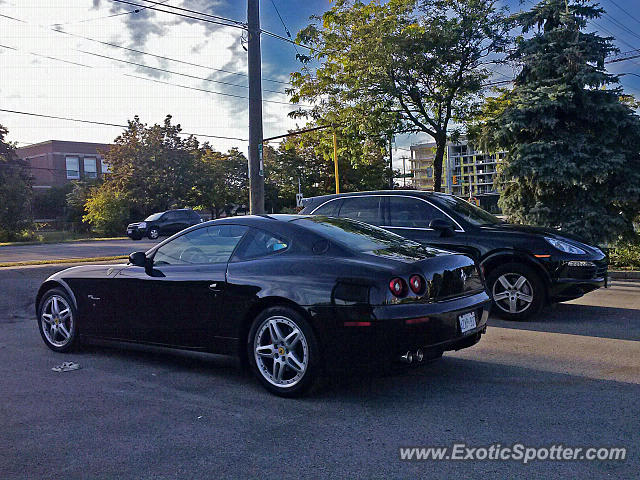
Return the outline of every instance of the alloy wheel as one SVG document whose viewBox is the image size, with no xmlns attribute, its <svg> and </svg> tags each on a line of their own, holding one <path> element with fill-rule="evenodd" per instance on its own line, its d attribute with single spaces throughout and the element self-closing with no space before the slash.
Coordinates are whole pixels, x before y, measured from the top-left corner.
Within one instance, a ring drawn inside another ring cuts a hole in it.
<svg viewBox="0 0 640 480">
<path fill-rule="evenodd" d="M 493 285 L 492 290 L 494 303 L 503 311 L 512 314 L 518 314 L 527 310 L 533 304 L 533 289 L 528 279 L 524 276 L 518 273 L 506 273 L 497 278 Z"/>
<path fill-rule="evenodd" d="M 67 301 L 61 295 L 52 295 L 46 302 L 42 309 L 41 318 L 42 330 L 48 342 L 55 347 L 64 347 L 72 340 L 74 324 L 73 314 L 70 306 Z"/>
<path fill-rule="evenodd" d="M 265 380 L 277 387 L 285 388 L 294 386 L 302 380 L 309 365 L 309 349 L 307 340 L 301 328 L 289 318 L 281 316 L 275 316 L 265 319 L 258 329 L 254 339 L 254 356 L 258 370 Z"/>
</svg>

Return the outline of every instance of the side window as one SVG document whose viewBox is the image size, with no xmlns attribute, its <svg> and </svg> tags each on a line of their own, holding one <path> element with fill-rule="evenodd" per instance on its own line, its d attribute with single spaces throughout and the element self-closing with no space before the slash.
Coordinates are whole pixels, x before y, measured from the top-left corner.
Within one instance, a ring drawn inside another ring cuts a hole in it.
<svg viewBox="0 0 640 480">
<path fill-rule="evenodd" d="M 263 257 L 285 250 L 288 246 L 288 242 L 284 239 L 268 232 L 257 229 L 251 229 L 245 241 L 238 249 L 234 257 L 240 260 L 246 260 Z"/>
<path fill-rule="evenodd" d="M 315 215 L 334 216 L 338 216 L 339 208 L 342 202 L 342 199 L 337 199 L 329 201 L 317 209 L 313 212 Z"/>
<path fill-rule="evenodd" d="M 219 225 L 194 230 L 178 237 L 158 249 L 154 257 L 154 266 L 169 265 L 206 264 L 226 263 L 231 256 L 236 246 L 240 241 L 248 228 L 243 226 L 235 225 Z"/>
<path fill-rule="evenodd" d="M 389 214 L 390 226 L 414 228 L 428 228 L 431 221 L 436 218 L 443 219 L 449 219 L 441 211 L 429 204 L 421 200 L 415 198 L 401 197 L 389 197 Z"/>
<path fill-rule="evenodd" d="M 366 196 L 362 197 L 344 198 L 342 206 L 340 209 L 339 216 L 355 220 L 374 225 L 382 225 L 382 202 L 385 197 L 381 196 Z"/>
</svg>

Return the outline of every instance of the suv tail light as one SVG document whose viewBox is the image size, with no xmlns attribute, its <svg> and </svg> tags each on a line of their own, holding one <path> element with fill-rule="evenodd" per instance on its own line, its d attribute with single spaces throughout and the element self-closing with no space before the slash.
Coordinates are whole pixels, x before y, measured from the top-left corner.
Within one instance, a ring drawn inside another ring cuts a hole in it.
<svg viewBox="0 0 640 480">
<path fill-rule="evenodd" d="M 414 293 L 419 294 L 423 292 L 425 285 L 425 280 L 419 275 L 412 275 L 409 279 L 409 286 Z"/>
<path fill-rule="evenodd" d="M 406 284 L 404 280 L 400 278 L 393 278 L 389 283 L 389 288 L 392 294 L 397 297 L 403 297 L 406 293 Z"/>
</svg>

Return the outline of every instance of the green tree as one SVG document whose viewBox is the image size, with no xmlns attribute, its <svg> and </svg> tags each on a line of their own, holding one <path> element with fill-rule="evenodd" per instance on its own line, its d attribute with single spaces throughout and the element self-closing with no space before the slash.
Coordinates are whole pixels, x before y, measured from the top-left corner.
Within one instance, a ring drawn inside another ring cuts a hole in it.
<svg viewBox="0 0 640 480">
<path fill-rule="evenodd" d="M 572 1 L 567 6 L 564 0 L 543 0 L 529 11 L 517 14 L 514 18 L 525 36 L 518 37 L 509 60 L 523 66 L 511 90 L 502 91 L 501 95 L 486 102 L 478 134 L 487 147 L 507 150 L 507 162 L 501 176 L 506 185 L 500 200 L 501 208 L 513 221 L 557 227 L 595 242 L 611 241 L 632 232 L 632 221 L 639 211 L 640 189 L 640 120 L 624 98 L 616 76 L 605 72 L 604 60 L 614 49 L 610 40 L 585 31 L 588 21 L 598 17 L 604 12 L 587 0 Z"/>
<path fill-rule="evenodd" d="M 177 207 L 184 207 L 192 196 L 192 190 L 197 178 L 197 161 L 201 154 L 198 141 L 194 137 L 180 138 L 181 126 L 171 124 L 171 116 L 167 115 L 162 125 L 157 124 L 150 126 L 143 124 L 137 116 L 128 123 L 128 128 L 116 138 L 114 144 L 105 154 L 104 161 L 110 166 L 110 171 L 106 178 L 104 189 L 121 192 L 129 200 L 133 215 L 138 216 Z"/>
<path fill-rule="evenodd" d="M 295 208 L 295 196 L 298 191 L 298 181 L 300 181 L 302 193 L 307 197 L 326 194 L 335 192 L 335 179 L 333 153 L 333 138 L 331 129 L 324 129 L 289 137 L 276 148 L 265 148 L 265 178 L 266 188 L 265 201 L 270 210 L 278 211 L 284 208 Z M 340 185 L 341 192 L 381 189 L 388 185 L 389 169 L 385 156 L 385 140 L 381 137 L 367 138 L 363 136 L 345 135 L 342 129 L 337 136 Z"/>
<path fill-rule="evenodd" d="M 107 236 L 116 235 L 122 235 L 123 232 L 130 215 L 130 207 L 128 198 L 125 194 L 114 189 L 107 188 L 103 185 L 93 189 L 85 204 L 86 214 L 82 220 L 92 225 L 92 226 L 97 233 Z"/>
<path fill-rule="evenodd" d="M 366 4 L 358 0 L 337 0 L 334 6 L 321 17 L 314 18 L 322 23 L 310 25 L 298 33 L 298 40 L 313 47 L 309 56 L 301 56 L 303 63 L 301 70 L 292 74 L 292 100 L 316 102 L 311 111 L 300 110 L 292 114 L 335 123 L 347 134 L 366 134 L 369 138 L 388 135 L 393 132 L 424 132 L 433 137 L 437 144 L 434 162 L 434 190 L 441 191 L 442 162 L 452 123 L 465 117 L 478 105 L 483 81 L 492 73 L 487 68 L 493 57 L 505 45 L 508 26 L 502 10 L 498 9 L 494 0 L 374 0 Z M 321 63 L 314 73 L 310 68 L 312 60 Z"/>
<path fill-rule="evenodd" d="M 76 181 L 72 182 L 72 186 L 70 191 L 66 196 L 66 215 L 67 221 L 71 222 L 75 230 L 86 231 L 89 226 L 83 219 L 86 212 L 85 210 L 85 206 L 93 190 L 99 187 L 101 181 L 97 180 L 91 180 L 89 181 Z"/>
<path fill-rule="evenodd" d="M 28 163 L 18 158 L 16 154 L 14 145 L 5 141 L 8 130 L 0 124 L 0 236 L 8 240 L 14 240 L 20 231 L 30 226 L 32 222 L 30 216 L 33 194 Z"/>
<path fill-rule="evenodd" d="M 192 197 L 195 203 L 205 209 L 209 210 L 214 218 L 218 218 L 223 211 L 228 212 L 230 205 L 244 205 L 248 203 L 248 165 L 246 157 L 235 148 L 225 154 L 210 149 L 207 144 L 203 148 L 204 153 L 198 161 L 197 168 L 199 174 L 192 191 Z"/>
</svg>

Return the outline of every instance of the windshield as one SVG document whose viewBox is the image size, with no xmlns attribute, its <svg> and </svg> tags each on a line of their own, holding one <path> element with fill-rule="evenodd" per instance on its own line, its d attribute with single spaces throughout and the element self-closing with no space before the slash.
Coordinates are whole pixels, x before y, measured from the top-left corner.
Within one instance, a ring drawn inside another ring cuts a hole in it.
<svg viewBox="0 0 640 480">
<path fill-rule="evenodd" d="M 375 252 L 376 254 L 391 253 L 414 254 L 424 255 L 428 252 L 422 245 L 390 232 L 371 225 L 345 218 L 337 218 L 322 216 L 315 216 L 293 220 L 298 224 L 350 249 L 360 252 Z"/>
<path fill-rule="evenodd" d="M 476 226 L 484 226 L 505 223 L 495 216 L 480 208 L 464 200 L 454 196 L 438 196 L 438 201 L 449 209 L 453 211 L 468 222 Z"/>
<path fill-rule="evenodd" d="M 146 221 L 153 221 L 157 220 L 161 217 L 164 212 L 159 212 L 161 213 L 155 213 L 149 216 L 144 220 Z"/>
</svg>

